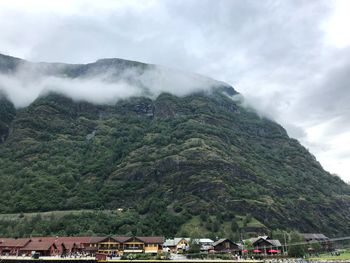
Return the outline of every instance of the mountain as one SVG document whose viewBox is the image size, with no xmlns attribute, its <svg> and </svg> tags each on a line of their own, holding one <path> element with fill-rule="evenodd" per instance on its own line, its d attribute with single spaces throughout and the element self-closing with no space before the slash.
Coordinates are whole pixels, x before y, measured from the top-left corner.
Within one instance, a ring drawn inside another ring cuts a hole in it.
<svg viewBox="0 0 350 263">
<path fill-rule="evenodd" d="M 297 140 L 290 138 L 284 129 L 273 121 L 260 117 L 254 110 L 243 107 L 237 97 L 237 92 L 229 85 L 202 77 L 190 75 L 189 79 L 197 81 L 200 85 L 211 85 L 202 91 L 198 89 L 178 95 L 174 95 L 161 89 L 153 90 L 159 83 L 145 81 L 145 72 L 160 67 L 119 59 L 105 59 L 89 64 L 33 63 L 7 56 L 0 55 L 0 87 L 3 91 L 0 100 L 0 200 L 0 235 L 67 234 L 95 233 L 187 235 L 234 236 L 242 232 L 265 233 L 272 230 L 295 230 L 303 232 L 322 232 L 332 236 L 350 234 L 348 219 L 350 215 L 350 187 L 339 178 L 326 172 L 312 155 Z M 119 97 L 115 102 L 101 103 L 92 102 L 94 98 L 80 99 L 71 95 L 76 84 L 102 74 L 110 84 L 119 83 L 121 79 L 131 87 L 138 87 L 137 96 Z M 3 78 L 22 78 L 18 72 L 29 72 L 36 77 L 26 77 L 24 87 L 38 83 L 36 79 L 45 76 L 47 84 L 54 77 L 74 82 L 66 91 L 51 90 L 43 93 L 33 101 L 24 106 L 14 105 L 8 94 L 13 90 Z M 180 79 L 178 90 L 189 82 L 185 73 L 173 72 L 178 77 L 172 78 L 172 70 L 166 70 L 170 80 Z M 38 213 L 56 210 L 65 211 L 64 215 Z M 162 84 L 168 83 L 176 87 L 177 83 L 171 83 L 162 76 Z"/>
</svg>

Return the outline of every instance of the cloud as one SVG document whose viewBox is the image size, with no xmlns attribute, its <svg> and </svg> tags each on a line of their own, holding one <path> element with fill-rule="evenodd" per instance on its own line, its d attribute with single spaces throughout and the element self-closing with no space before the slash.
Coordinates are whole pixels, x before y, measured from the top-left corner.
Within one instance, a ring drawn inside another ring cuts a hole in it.
<svg viewBox="0 0 350 263">
<path fill-rule="evenodd" d="M 114 104 L 119 100 L 137 96 L 146 96 L 152 98 L 156 98 L 160 93 L 167 92 L 179 96 L 184 96 L 195 92 L 204 91 L 210 92 L 214 88 L 225 84 L 197 74 L 187 73 L 177 70 L 172 70 L 165 67 L 150 65 L 146 67 L 143 65 L 121 60 L 101 60 L 93 64 L 85 65 L 79 65 L 32 63 L 23 62 L 15 71 L 10 74 L 0 74 L 0 88 L 17 107 L 23 107 L 27 106 L 40 96 L 52 92 L 63 94 L 77 101 L 86 101 L 97 104 Z M 81 73 L 74 77 L 66 75 L 76 71 Z"/>
</svg>

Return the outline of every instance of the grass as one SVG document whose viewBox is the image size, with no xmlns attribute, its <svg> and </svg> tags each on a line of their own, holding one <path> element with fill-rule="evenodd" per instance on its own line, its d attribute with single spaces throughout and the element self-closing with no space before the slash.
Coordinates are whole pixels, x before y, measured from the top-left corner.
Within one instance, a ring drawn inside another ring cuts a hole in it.
<svg viewBox="0 0 350 263">
<path fill-rule="evenodd" d="M 194 216 L 187 222 L 181 226 L 179 233 L 187 233 L 187 235 L 202 236 L 207 236 L 211 233 L 201 224 L 201 218 L 200 220 L 199 216 Z"/>
<path fill-rule="evenodd" d="M 253 217 L 252 217 L 250 222 L 248 222 L 246 227 L 266 228 L 266 226 L 262 223 Z M 245 218 L 245 216 L 236 215 L 236 220 L 240 228 L 244 228 L 243 222 Z"/>
<path fill-rule="evenodd" d="M 56 211 L 41 212 L 25 213 L 18 213 L 4 214 L 0 214 L 0 220 L 17 220 L 23 218 L 30 219 L 35 216 L 39 215 L 44 219 L 50 218 L 52 216 L 59 218 L 64 216 L 73 214 L 74 215 L 80 214 L 86 212 L 95 212 L 98 210 L 83 209 L 81 210 L 76 210 Z M 117 213 L 117 210 L 99 210 L 97 211 L 109 214 L 113 213 Z"/>
<path fill-rule="evenodd" d="M 308 259 L 313 260 L 349 260 L 350 258 L 350 252 L 345 252 L 343 253 L 342 253 L 338 256 L 333 256 L 329 253 L 325 254 L 321 254 L 321 255 L 317 257 L 312 257 Z"/>
</svg>

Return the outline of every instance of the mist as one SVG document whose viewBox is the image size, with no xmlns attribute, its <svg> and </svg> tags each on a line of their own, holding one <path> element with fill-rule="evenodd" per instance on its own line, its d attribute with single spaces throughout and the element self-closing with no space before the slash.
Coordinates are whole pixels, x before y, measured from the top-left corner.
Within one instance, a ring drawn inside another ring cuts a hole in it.
<svg viewBox="0 0 350 263">
<path fill-rule="evenodd" d="M 185 96 L 199 91 L 210 92 L 213 88 L 227 84 L 193 73 L 186 73 L 181 71 L 159 66 L 142 64 L 142 67 L 133 64 L 136 63 L 117 59 L 116 61 L 120 64 L 103 63 L 103 61 L 82 65 L 38 63 L 23 63 L 16 68 L 12 73 L 0 73 L 0 89 L 17 108 L 25 107 L 29 105 L 40 96 L 44 96 L 51 92 L 62 94 L 76 101 L 84 101 L 96 104 L 114 104 L 118 101 L 124 99 L 141 96 L 148 97 L 154 99 L 164 92 L 179 96 Z M 71 71 L 76 71 L 79 70 L 83 71 L 76 76 L 70 76 Z M 124 65 L 129 63 L 133 65 L 128 66 Z"/>
</svg>

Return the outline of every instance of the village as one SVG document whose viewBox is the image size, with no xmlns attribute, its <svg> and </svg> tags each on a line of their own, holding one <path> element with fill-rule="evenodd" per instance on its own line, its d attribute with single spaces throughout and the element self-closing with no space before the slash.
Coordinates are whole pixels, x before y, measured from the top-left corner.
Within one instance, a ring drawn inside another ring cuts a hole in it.
<svg viewBox="0 0 350 263">
<path fill-rule="evenodd" d="M 161 236 L 149 236 L 145 237 L 137 236 L 108 236 L 102 237 L 90 236 L 68 237 L 57 237 L 4 238 L 0 238 L 0 254 L 2 258 L 41 258 L 45 257 L 66 258 L 89 258 L 98 260 L 115 259 L 185 259 L 204 258 L 203 255 L 214 255 L 212 258 L 229 259 L 239 259 L 284 256 L 288 255 L 287 247 L 278 240 L 272 239 L 268 236 L 260 236 L 237 242 L 235 242 L 227 238 L 222 238 L 215 241 L 209 238 L 197 238 L 179 237 L 171 239 L 166 239 Z M 332 247 L 329 238 L 322 234 L 303 234 L 306 244 L 316 242 L 322 245 L 323 251 L 330 251 Z"/>
</svg>

